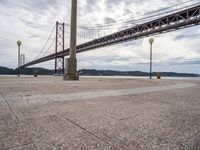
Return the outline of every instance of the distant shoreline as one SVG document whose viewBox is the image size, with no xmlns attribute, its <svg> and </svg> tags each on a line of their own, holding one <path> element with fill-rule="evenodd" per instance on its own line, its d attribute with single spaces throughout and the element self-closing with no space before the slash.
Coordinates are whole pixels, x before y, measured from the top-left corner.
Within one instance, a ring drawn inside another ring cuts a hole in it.
<svg viewBox="0 0 200 150">
<path fill-rule="evenodd" d="M 86 69 L 80 69 L 82 70 L 78 70 L 78 74 L 82 76 L 116 76 L 137 77 L 148 77 L 149 75 L 149 73 L 148 72 L 136 71 L 120 71 L 108 70 L 104 70 Z M 200 75 L 199 74 L 191 73 L 185 73 L 167 72 L 160 72 L 161 77 L 200 77 Z M 0 75 L 16 75 L 17 73 L 17 71 L 16 70 L 5 67 L 1 67 L 0 65 Z M 54 70 L 47 69 L 43 68 L 37 68 L 38 75 L 52 75 L 54 74 Z M 21 74 L 26 75 L 33 75 L 33 73 L 36 68 L 26 68 L 22 70 Z M 155 72 L 153 72 L 153 76 L 155 76 L 158 74 Z"/>
<path fill-rule="evenodd" d="M 149 77 L 147 76 L 90 76 L 80 75 L 80 78 L 92 78 L 96 79 L 94 78 L 103 79 L 149 79 Z M 161 77 L 161 79 L 168 80 L 194 80 L 192 81 L 196 80 L 200 81 L 200 77 L 173 77 L 163 76 L 165 77 Z M 39 75 L 38 77 L 46 78 L 50 77 L 54 78 L 52 77 L 57 77 L 59 76 L 49 75 Z M 12 77 L 10 78 L 16 77 L 17 79 L 17 75 L 1 75 L 0 73 L 0 77 Z M 26 78 L 33 77 L 33 75 L 23 75 L 20 77 L 22 77 Z M 156 79 L 156 76 L 153 76 L 153 79 Z M 59 77 L 62 78 L 62 76 Z"/>
</svg>

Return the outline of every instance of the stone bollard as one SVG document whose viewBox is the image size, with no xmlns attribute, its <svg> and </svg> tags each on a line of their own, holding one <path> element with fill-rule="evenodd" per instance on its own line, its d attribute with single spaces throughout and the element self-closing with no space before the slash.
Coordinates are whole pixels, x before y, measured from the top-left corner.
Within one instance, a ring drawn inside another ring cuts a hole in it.
<svg viewBox="0 0 200 150">
<path fill-rule="evenodd" d="M 158 71 L 156 74 L 157 75 L 157 79 L 161 79 L 161 75 Z"/>
<path fill-rule="evenodd" d="M 38 71 L 35 69 L 33 72 L 34 77 L 37 77 L 38 75 Z"/>
</svg>

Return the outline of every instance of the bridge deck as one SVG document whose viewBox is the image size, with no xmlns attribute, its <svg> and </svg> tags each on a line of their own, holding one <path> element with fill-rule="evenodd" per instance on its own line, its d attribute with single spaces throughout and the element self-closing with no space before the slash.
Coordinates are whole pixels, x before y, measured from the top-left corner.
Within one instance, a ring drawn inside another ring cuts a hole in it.
<svg viewBox="0 0 200 150">
<path fill-rule="evenodd" d="M 134 40 L 152 35 L 159 34 L 166 32 L 168 32 L 185 28 L 193 26 L 198 25 L 200 21 L 200 3 L 199 5 L 188 8 L 186 10 L 182 10 L 169 15 L 158 18 L 142 24 L 137 25 L 133 27 L 106 36 L 98 39 L 95 39 L 91 41 L 77 46 L 77 53 L 78 53 L 98 48 L 129 41 Z M 66 49 L 66 50 L 59 52 L 56 54 L 52 54 L 42 58 L 33 61 L 21 66 L 21 68 L 26 67 L 43 62 L 55 59 L 57 57 L 61 57 L 69 55 L 69 49 Z"/>
</svg>

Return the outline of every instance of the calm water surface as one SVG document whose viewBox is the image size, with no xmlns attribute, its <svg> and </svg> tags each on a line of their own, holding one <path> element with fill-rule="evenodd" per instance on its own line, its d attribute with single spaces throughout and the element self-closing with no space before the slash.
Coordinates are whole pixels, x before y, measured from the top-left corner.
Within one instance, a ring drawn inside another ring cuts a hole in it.
<svg viewBox="0 0 200 150">
<path fill-rule="evenodd" d="M 86 78 L 113 78 L 114 80 L 114 78 L 127 79 L 125 78 L 132 79 L 138 79 L 136 78 L 141 79 L 148 79 L 149 77 L 133 76 L 81 76 L 79 77 Z M 200 80 L 200 77 L 162 77 L 162 79 L 166 79 L 179 80 Z M 0 75 L 0 77 L 18 77 L 15 75 Z M 54 76 L 39 75 L 39 77 L 52 77 Z M 31 75 L 22 75 L 22 77 L 34 77 Z M 156 79 L 156 77 L 153 77 L 153 79 Z"/>
</svg>

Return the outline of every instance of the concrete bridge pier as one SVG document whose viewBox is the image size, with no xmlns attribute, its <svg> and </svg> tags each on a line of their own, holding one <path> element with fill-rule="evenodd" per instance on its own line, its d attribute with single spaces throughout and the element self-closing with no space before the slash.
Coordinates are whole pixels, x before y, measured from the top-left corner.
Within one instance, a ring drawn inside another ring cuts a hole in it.
<svg viewBox="0 0 200 150">
<path fill-rule="evenodd" d="M 65 68 L 64 78 L 63 76 L 64 80 L 79 80 L 79 75 L 77 73 L 77 59 L 75 58 L 67 58 L 65 62 L 66 63 L 65 66 L 66 70 Z"/>
<path fill-rule="evenodd" d="M 20 68 L 18 68 L 22 65 L 20 63 L 21 61 L 21 57 L 20 57 L 21 55 L 20 51 L 20 47 L 22 43 L 21 41 L 17 41 L 18 49 L 18 66 L 17 73 L 19 78 L 20 76 Z"/>
<path fill-rule="evenodd" d="M 79 80 L 79 77 L 77 73 L 77 67 L 76 50 L 76 46 L 77 30 L 77 0 L 72 0 L 71 15 L 71 27 L 70 44 L 70 56 L 67 60 L 66 58 L 65 64 L 66 62 L 65 69 L 64 80 Z"/>
</svg>

